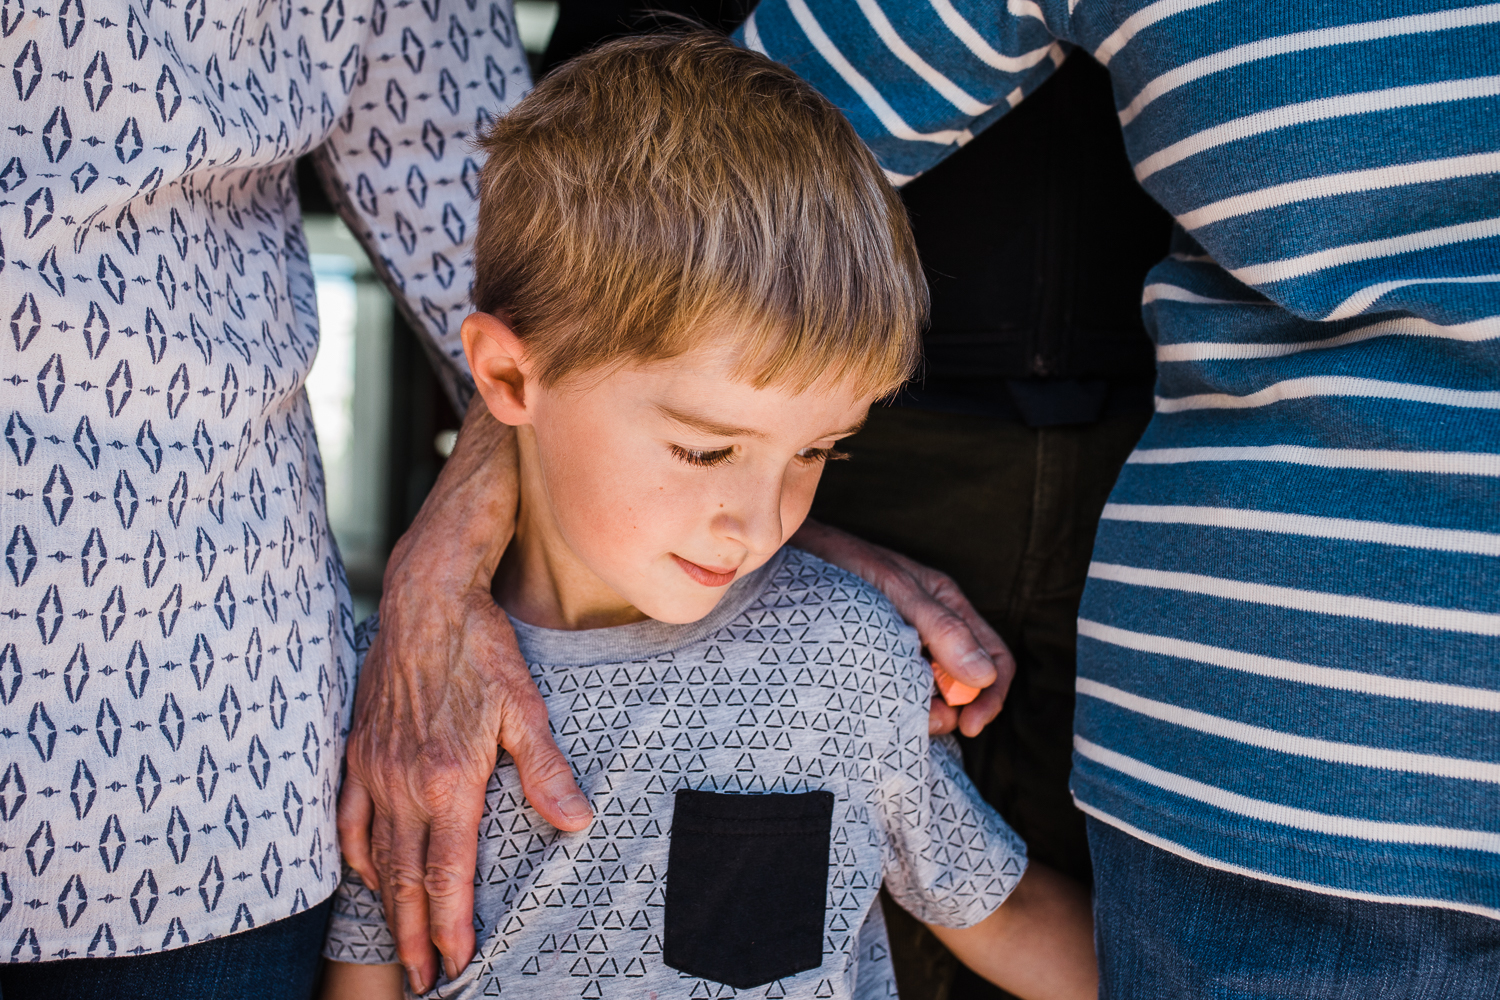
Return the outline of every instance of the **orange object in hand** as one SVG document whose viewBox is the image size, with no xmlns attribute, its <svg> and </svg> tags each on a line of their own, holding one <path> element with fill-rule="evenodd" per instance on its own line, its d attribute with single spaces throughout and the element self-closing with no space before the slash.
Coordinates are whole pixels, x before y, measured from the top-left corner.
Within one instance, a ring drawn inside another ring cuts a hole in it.
<svg viewBox="0 0 1500 1000">
<path fill-rule="evenodd" d="M 952 707 L 959 707 L 970 703 L 979 695 L 980 689 L 962 683 L 949 674 L 937 663 L 933 661 L 932 666 L 935 683 L 945 702 Z"/>
</svg>

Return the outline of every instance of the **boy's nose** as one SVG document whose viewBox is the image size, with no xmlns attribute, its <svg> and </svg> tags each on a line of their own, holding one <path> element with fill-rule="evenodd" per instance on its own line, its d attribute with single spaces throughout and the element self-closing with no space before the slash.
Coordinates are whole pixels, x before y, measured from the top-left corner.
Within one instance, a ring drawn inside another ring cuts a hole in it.
<svg viewBox="0 0 1500 1000">
<path fill-rule="evenodd" d="M 765 555 L 775 551 L 783 543 L 783 525 L 781 515 L 781 482 L 776 480 L 747 483 L 734 499 L 725 503 L 714 519 L 714 533 L 743 545 L 752 554 Z"/>
</svg>

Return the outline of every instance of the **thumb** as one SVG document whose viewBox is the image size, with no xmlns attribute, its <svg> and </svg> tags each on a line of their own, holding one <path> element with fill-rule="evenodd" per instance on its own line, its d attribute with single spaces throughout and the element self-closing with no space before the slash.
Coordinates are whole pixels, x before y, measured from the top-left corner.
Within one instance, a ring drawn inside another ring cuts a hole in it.
<svg viewBox="0 0 1500 1000">
<path fill-rule="evenodd" d="M 519 714 L 518 724 L 502 726 L 501 745 L 515 761 L 525 797 L 541 816 L 556 828 L 566 831 L 581 831 L 592 821 L 593 810 L 574 779 L 567 759 L 556 745 L 549 732 L 545 705 L 537 693 Z"/>
</svg>

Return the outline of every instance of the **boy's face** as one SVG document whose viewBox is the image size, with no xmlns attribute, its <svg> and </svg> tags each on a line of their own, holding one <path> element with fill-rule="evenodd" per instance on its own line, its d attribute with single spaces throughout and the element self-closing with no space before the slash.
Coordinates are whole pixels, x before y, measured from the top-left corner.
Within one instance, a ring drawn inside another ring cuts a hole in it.
<svg viewBox="0 0 1500 1000">
<path fill-rule="evenodd" d="M 507 423 L 529 423 L 534 435 L 536 468 L 556 532 L 584 568 L 627 603 L 649 617 L 669 623 L 694 622 L 709 613 L 733 581 L 763 565 L 799 527 L 808 513 L 824 464 L 837 442 L 859 428 L 872 401 L 846 384 L 817 385 L 800 394 L 776 387 L 758 389 L 730 377 L 731 355 L 702 346 L 678 358 L 543 387 L 525 380 L 522 413 L 504 405 L 495 416 Z M 469 354 L 484 392 L 486 357 Z"/>
</svg>

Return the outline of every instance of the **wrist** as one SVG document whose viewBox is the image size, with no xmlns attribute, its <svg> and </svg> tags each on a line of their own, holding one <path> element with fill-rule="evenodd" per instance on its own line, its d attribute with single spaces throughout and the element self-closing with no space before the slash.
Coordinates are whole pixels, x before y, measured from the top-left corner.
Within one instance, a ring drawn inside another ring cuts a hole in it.
<svg viewBox="0 0 1500 1000">
<path fill-rule="evenodd" d="M 884 566 L 880 558 L 888 551 L 840 530 L 808 518 L 791 539 L 791 543 L 825 561 L 857 575 L 878 587 L 882 586 Z"/>
</svg>

